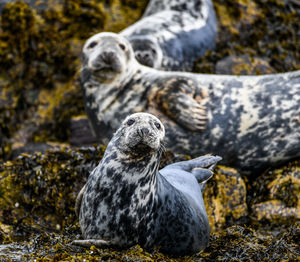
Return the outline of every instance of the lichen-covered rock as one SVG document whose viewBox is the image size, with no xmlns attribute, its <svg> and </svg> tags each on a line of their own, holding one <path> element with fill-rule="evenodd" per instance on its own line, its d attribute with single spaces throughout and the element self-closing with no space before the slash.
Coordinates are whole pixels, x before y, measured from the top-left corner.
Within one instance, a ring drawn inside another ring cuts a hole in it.
<svg viewBox="0 0 300 262">
<path fill-rule="evenodd" d="M 296 161 L 290 163 L 284 167 L 267 171 L 253 182 L 251 192 L 252 197 L 250 202 L 253 216 L 259 221 L 268 220 L 272 222 L 286 223 L 290 224 L 294 221 L 300 218 L 300 161 Z"/>
<path fill-rule="evenodd" d="M 7 243 L 11 242 L 10 233 L 12 230 L 10 226 L 5 225 L 0 222 L 0 244 Z"/>
<path fill-rule="evenodd" d="M 246 216 L 247 216 L 248 210 L 246 202 L 246 194 L 247 196 L 246 186 L 244 181 L 240 175 L 235 169 L 222 166 L 218 166 L 215 171 L 215 173 L 211 180 L 207 184 L 203 196 L 209 220 L 210 225 L 213 231 L 219 230 L 227 226 L 231 223 L 236 222 Z"/>
<path fill-rule="evenodd" d="M 84 114 L 84 109 L 81 89 L 77 81 L 78 77 L 77 73 L 80 67 L 80 54 L 83 43 L 90 36 L 103 30 L 110 31 L 119 31 L 139 18 L 145 8 L 147 1 L 140 1 L 136 4 L 132 2 L 117 0 L 106 2 L 91 0 L 49 1 L 35 2 L 30 6 L 23 1 L 13 1 L 5 6 L 0 18 L 0 124 L 0 159 L 11 159 L 15 151 L 21 148 L 26 149 L 26 143 L 53 141 L 68 143 L 70 136 L 70 123 L 73 116 Z M 41 3 L 44 8 L 38 8 Z"/>
<path fill-rule="evenodd" d="M 297 261 L 300 255 L 299 245 L 300 225 L 296 225 L 288 228 L 278 229 L 276 235 L 269 231 L 259 231 L 252 227 L 234 225 L 220 232 L 211 234 L 210 245 L 204 250 L 192 256 L 186 257 L 169 257 L 159 252 L 159 250 L 152 250 L 146 251 L 137 245 L 125 250 L 105 249 L 99 249 L 94 246 L 86 249 L 72 246 L 70 243 L 75 236 L 73 231 L 67 230 L 61 234 L 45 232 L 37 236 L 31 241 L 25 242 L 18 246 L 12 245 L 13 249 L 7 249 L 6 258 L 7 259 L 14 255 L 14 252 L 21 250 L 23 260 L 52 261 L 135 261 L 236 261 L 275 261 L 284 260 Z M 0 251 L 0 259 L 1 257 L 1 249 Z"/>
<path fill-rule="evenodd" d="M 216 74 L 237 75 L 255 75 L 270 74 L 275 72 L 273 68 L 265 61 L 263 59 L 257 58 L 252 58 L 248 55 L 237 56 L 235 55 L 231 55 L 217 62 L 215 70 Z"/>
<path fill-rule="evenodd" d="M 252 214 L 260 221 L 265 220 L 263 219 L 269 220 L 274 222 L 283 220 L 292 219 L 300 219 L 300 211 L 299 207 L 287 207 L 283 201 L 277 200 L 270 200 L 261 203 L 255 204 L 252 207 Z"/>
<path fill-rule="evenodd" d="M 231 0 L 227 1 L 219 0 L 212 1 L 218 17 L 219 33 L 215 51 L 208 51 L 204 57 L 200 58 L 195 62 L 194 71 L 204 73 L 216 73 L 216 63 L 226 57 L 233 55 L 241 56 L 246 54 L 252 57 L 257 57 L 262 59 L 272 67 L 276 73 L 298 70 L 300 69 L 300 45 L 298 44 L 300 40 L 299 32 L 300 18 L 300 5 L 295 1 L 273 0 L 269 1 L 257 0 Z"/>
<path fill-rule="evenodd" d="M 212 234 L 211 239 L 210 246 L 204 250 L 204 252 L 193 257 L 193 259 L 204 258 L 204 261 L 267 261 L 288 260 L 293 261 L 299 259 L 300 251 L 297 241 L 299 241 L 300 225 L 297 224 L 286 229 L 282 228 L 277 231 L 277 235 L 271 233 L 273 232 L 267 230 L 263 231 L 258 230 L 253 227 L 241 226 L 236 225 L 229 227 L 222 231 Z"/>
<path fill-rule="evenodd" d="M 75 198 L 88 177 L 90 171 L 94 168 L 101 158 L 104 151 L 104 147 L 92 147 L 75 151 L 65 148 L 65 149 L 49 151 L 44 154 L 39 153 L 31 154 L 22 154 L 15 160 L 6 162 L 0 168 L 0 222 L 14 226 L 34 228 L 39 231 L 44 227 L 53 230 L 62 229 L 67 223 L 73 223 L 76 221 L 74 209 Z"/>
</svg>

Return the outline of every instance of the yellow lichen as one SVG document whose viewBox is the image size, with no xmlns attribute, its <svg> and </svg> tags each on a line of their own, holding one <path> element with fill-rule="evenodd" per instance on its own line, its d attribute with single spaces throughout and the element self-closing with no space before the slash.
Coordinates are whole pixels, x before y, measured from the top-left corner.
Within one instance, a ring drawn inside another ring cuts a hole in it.
<svg viewBox="0 0 300 262">
<path fill-rule="evenodd" d="M 222 166 L 219 166 L 216 171 L 212 179 L 208 182 L 206 187 L 204 191 L 204 200 L 211 228 L 214 231 L 218 230 L 225 226 L 227 221 L 228 217 L 233 217 L 233 219 L 238 219 L 242 217 L 247 215 L 246 192 L 246 186 L 243 180 L 235 169 Z"/>
</svg>

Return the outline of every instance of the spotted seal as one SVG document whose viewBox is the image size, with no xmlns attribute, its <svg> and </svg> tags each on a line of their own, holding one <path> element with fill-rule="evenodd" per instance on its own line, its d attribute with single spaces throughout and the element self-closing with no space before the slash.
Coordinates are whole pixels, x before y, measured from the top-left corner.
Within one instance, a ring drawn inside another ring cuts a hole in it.
<svg viewBox="0 0 300 262">
<path fill-rule="evenodd" d="M 83 48 L 83 61 L 81 78 L 84 94 L 86 111 L 98 139 L 106 143 L 126 115 L 136 112 L 144 111 L 157 115 L 167 128 L 166 135 L 166 148 L 173 151 L 194 156 L 201 155 L 207 152 L 223 156 L 223 162 L 246 173 L 254 173 L 268 167 L 300 156 L 300 71 L 288 73 L 257 76 L 236 76 L 197 74 L 178 72 L 166 72 L 143 66 L 136 61 L 131 47 L 127 40 L 119 35 L 111 33 L 99 33 L 88 40 Z"/>
<path fill-rule="evenodd" d="M 206 247 L 209 241 L 210 229 L 201 191 L 205 182 L 213 175 L 212 168 L 221 158 L 217 156 L 203 156 L 192 160 L 180 162 L 169 165 L 158 171 L 162 151 L 165 132 L 164 126 L 156 116 L 146 113 L 136 113 L 127 117 L 116 132 L 109 144 L 99 165 L 92 171 L 85 186 L 77 198 L 77 207 L 80 206 L 79 219 L 81 230 L 85 239 L 74 241 L 75 245 L 89 246 L 94 245 L 101 247 L 106 246 L 125 248 L 138 244 L 147 249 L 160 246 L 162 252 L 178 255 L 183 255 L 195 253 Z"/>
<path fill-rule="evenodd" d="M 142 64 L 159 69 L 181 71 L 191 71 L 193 67 L 193 63 L 196 58 L 202 56 L 206 51 L 214 48 L 217 34 L 217 24 L 216 17 L 211 0 L 152 0 L 148 5 L 143 17 L 137 22 L 120 32 L 119 34 L 128 39 L 132 46 L 137 60 Z"/>
</svg>

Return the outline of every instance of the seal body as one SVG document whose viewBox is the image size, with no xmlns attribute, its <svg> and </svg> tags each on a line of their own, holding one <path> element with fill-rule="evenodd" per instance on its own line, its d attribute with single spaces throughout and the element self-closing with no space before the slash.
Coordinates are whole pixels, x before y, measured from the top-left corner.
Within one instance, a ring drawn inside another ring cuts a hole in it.
<svg viewBox="0 0 300 262">
<path fill-rule="evenodd" d="M 120 57 L 120 61 L 126 61 L 123 72 L 118 78 L 110 82 L 97 81 L 97 72 L 91 70 L 87 63 L 83 62 L 82 73 L 82 84 L 84 92 L 86 110 L 94 131 L 102 142 L 107 143 L 113 131 L 117 129 L 121 121 L 125 116 L 134 112 L 145 111 L 158 115 L 166 127 L 166 148 L 176 152 L 195 156 L 207 153 L 222 155 L 224 163 L 236 168 L 245 173 L 252 173 L 300 156 L 300 71 L 280 74 L 257 76 L 235 76 L 196 74 L 177 72 L 165 72 L 142 66 L 135 59 L 130 44 L 119 35 L 111 34 L 109 40 L 101 33 L 88 40 L 87 45 L 96 39 L 101 47 L 89 51 L 83 48 L 83 55 L 87 61 L 91 61 L 91 54 L 96 50 L 103 50 L 103 42 L 113 42 L 126 44 L 126 51 L 114 50 L 115 55 Z"/>
<path fill-rule="evenodd" d="M 205 156 L 193 160 L 176 163 L 158 171 L 162 148 L 162 142 L 165 133 L 163 125 L 155 116 L 145 113 L 137 113 L 126 118 L 109 143 L 102 160 L 90 175 L 80 198 L 80 205 L 79 222 L 85 240 L 77 240 L 74 244 L 90 243 L 90 244 L 106 242 L 108 245 L 123 248 L 138 244 L 148 249 L 158 245 L 162 252 L 180 255 L 191 254 L 197 252 L 208 245 L 210 229 L 202 197 L 201 188 L 197 182 L 205 182 L 213 173 L 208 169 L 214 165 L 222 158 L 211 156 Z"/>
<path fill-rule="evenodd" d="M 193 67 L 193 63 L 196 58 L 202 56 L 206 50 L 214 49 L 217 33 L 217 24 L 216 17 L 211 0 L 190 0 L 186 1 L 178 0 L 152 0 L 148 5 L 144 15 L 141 19 L 121 32 L 119 34 L 128 39 L 134 50 L 136 59 L 142 64 L 159 69 L 181 71 L 191 71 Z"/>
</svg>

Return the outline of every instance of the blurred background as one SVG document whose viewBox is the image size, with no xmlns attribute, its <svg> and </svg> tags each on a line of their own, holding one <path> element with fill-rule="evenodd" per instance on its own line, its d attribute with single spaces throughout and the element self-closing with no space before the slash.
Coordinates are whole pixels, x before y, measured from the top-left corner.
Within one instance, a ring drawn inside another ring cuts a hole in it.
<svg viewBox="0 0 300 262">
<path fill-rule="evenodd" d="M 80 52 L 85 40 L 94 34 L 103 31 L 118 32 L 136 21 L 142 16 L 148 1 L 116 0 L 67 0 L 13 1 L 1 0 L 0 6 L 0 160 L 12 159 L 21 152 L 41 150 L 58 146 L 62 143 L 80 146 L 96 142 L 91 134 L 86 120 L 81 90 L 78 80 L 80 68 Z M 263 74 L 285 72 L 300 69 L 300 2 L 296 0 L 213 0 L 218 19 L 219 33 L 216 50 L 207 52 L 203 58 L 195 57 L 194 72 L 224 74 Z"/>
</svg>

